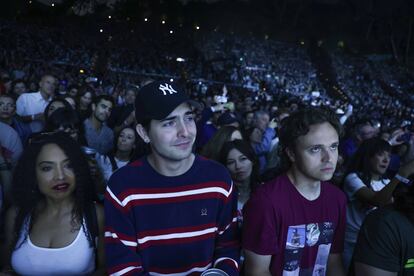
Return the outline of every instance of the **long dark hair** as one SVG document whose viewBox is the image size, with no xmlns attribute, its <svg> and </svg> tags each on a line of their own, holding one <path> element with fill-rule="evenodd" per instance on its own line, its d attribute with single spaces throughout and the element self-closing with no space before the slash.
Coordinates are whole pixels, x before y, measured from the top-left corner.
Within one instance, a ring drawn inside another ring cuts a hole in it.
<svg viewBox="0 0 414 276">
<path fill-rule="evenodd" d="M 201 152 L 201 155 L 210 159 L 217 161 L 219 161 L 220 157 L 220 153 L 222 149 L 223 144 L 228 141 L 230 140 L 232 134 L 236 131 L 240 131 L 239 129 L 233 126 L 222 126 L 204 146 Z"/>
<path fill-rule="evenodd" d="M 348 166 L 346 176 L 350 173 L 356 173 L 358 176 L 367 187 L 370 187 L 370 183 L 372 178 L 370 163 L 370 159 L 379 153 L 386 152 L 391 152 L 392 148 L 390 144 L 386 141 L 380 138 L 374 138 L 368 139 L 362 142 L 353 156 L 350 161 Z"/>
<path fill-rule="evenodd" d="M 222 148 L 220 158 L 220 163 L 227 167 L 227 158 L 229 153 L 232 149 L 236 149 L 248 158 L 253 164 L 252 168 L 252 172 L 250 178 L 250 186 L 251 190 L 254 190 L 260 182 L 260 168 L 258 159 L 253 149 L 247 141 L 241 140 L 230 141 L 225 143 Z"/>
<path fill-rule="evenodd" d="M 96 247 L 95 239 L 98 235 L 98 229 L 94 203 L 93 200 L 95 192 L 94 185 L 90 172 L 87 160 L 79 145 L 65 133 L 61 132 L 41 134 L 31 138 L 16 166 L 13 177 L 12 195 L 13 203 L 17 209 L 17 214 L 14 227 L 13 248 L 22 244 L 26 240 L 36 218 L 36 211 L 37 207 L 45 198 L 43 194 L 39 191 L 36 173 L 36 160 L 43 147 L 48 144 L 56 144 L 66 154 L 70 161 L 75 175 L 76 186 L 73 193 L 74 201 L 74 206 L 72 212 L 72 223 L 77 223 L 82 224 L 84 219 L 86 223 L 85 232 L 91 247 Z M 24 238 L 22 242 L 17 246 L 17 242 L 27 219 L 30 218 L 30 222 Z"/>
</svg>

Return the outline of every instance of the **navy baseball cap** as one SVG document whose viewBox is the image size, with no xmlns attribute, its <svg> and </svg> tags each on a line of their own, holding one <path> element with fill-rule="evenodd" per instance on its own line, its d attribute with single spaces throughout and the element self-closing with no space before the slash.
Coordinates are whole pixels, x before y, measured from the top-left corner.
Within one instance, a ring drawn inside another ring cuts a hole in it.
<svg viewBox="0 0 414 276">
<path fill-rule="evenodd" d="M 201 108 L 201 106 L 198 102 L 191 100 L 183 88 L 176 84 L 169 81 L 154 81 L 142 87 L 138 92 L 135 102 L 135 116 L 138 123 L 141 123 L 148 120 L 161 120 L 165 118 L 177 107 L 183 103 L 187 103 L 196 108 Z"/>
</svg>

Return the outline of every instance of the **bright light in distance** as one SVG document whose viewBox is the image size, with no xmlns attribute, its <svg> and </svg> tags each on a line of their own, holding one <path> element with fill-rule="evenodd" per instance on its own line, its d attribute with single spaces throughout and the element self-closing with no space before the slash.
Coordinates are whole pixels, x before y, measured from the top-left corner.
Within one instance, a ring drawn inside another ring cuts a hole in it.
<svg viewBox="0 0 414 276">
<path fill-rule="evenodd" d="M 83 74 L 85 72 L 83 71 L 85 70 L 81 69 L 80 68 L 79 73 Z"/>
<path fill-rule="evenodd" d="M 170 81 L 171 82 L 175 81 L 171 78 Z"/>
<path fill-rule="evenodd" d="M 102 33 L 103 31 L 103 29 L 101 29 L 98 31 Z"/>
<path fill-rule="evenodd" d="M 178 62 L 185 62 L 185 59 L 180 57 L 177 57 L 176 60 Z"/>
<path fill-rule="evenodd" d="M 166 23 L 165 20 L 162 20 L 161 23 L 164 24 Z"/>
<path fill-rule="evenodd" d="M 147 22 L 148 20 L 148 18 L 144 18 L 144 21 Z"/>
<path fill-rule="evenodd" d="M 108 17 L 108 19 L 111 19 L 112 18 L 110 14 Z"/>
<path fill-rule="evenodd" d="M 198 26 L 196 26 L 196 29 L 199 30 L 201 28 Z"/>
<path fill-rule="evenodd" d="M 169 33 L 172 34 L 173 34 L 173 30 L 170 30 Z"/>
<path fill-rule="evenodd" d="M 50 5 L 53 7 L 56 5 L 53 3 Z"/>
</svg>

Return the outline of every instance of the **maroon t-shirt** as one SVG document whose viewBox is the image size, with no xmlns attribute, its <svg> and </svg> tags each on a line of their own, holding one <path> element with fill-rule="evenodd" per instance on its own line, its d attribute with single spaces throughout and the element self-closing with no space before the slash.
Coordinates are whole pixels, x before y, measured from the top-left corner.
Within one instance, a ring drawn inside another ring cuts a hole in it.
<svg viewBox="0 0 414 276">
<path fill-rule="evenodd" d="M 260 255 L 272 255 L 270 271 L 273 275 L 325 275 L 328 256 L 333 253 L 342 253 L 343 247 L 346 218 L 346 198 L 341 190 L 329 183 L 322 181 L 320 194 L 317 199 L 310 201 L 303 197 L 297 190 L 286 175 L 281 175 L 274 180 L 258 188 L 245 207 L 244 212 L 243 237 L 242 242 L 244 248 Z"/>
</svg>

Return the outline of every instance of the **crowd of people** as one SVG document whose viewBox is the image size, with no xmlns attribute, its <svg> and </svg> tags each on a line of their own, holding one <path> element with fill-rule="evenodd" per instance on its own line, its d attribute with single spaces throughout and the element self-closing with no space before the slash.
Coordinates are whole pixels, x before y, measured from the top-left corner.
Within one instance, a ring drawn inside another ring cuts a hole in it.
<svg viewBox="0 0 414 276">
<path fill-rule="evenodd" d="M 409 275 L 414 274 L 414 203 L 414 95 L 409 92 L 414 87 L 413 75 L 384 61 L 352 56 L 340 51 L 331 53 L 332 67 L 336 74 L 336 81 L 347 97 L 336 98 L 325 88 L 304 46 L 246 35 L 224 35 L 215 31 L 192 35 L 150 34 L 144 30 L 102 37 L 98 34 L 89 36 L 87 30 L 77 36 L 69 26 L 65 37 L 58 28 L 4 21 L 0 28 L 0 39 L 9 43 L 0 44 L 0 246 L 0 275 L 199 275 L 205 271 L 234 275 Z M 104 50 L 97 48 L 96 42 L 105 44 Z"/>
</svg>

